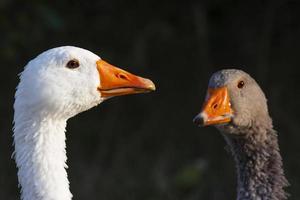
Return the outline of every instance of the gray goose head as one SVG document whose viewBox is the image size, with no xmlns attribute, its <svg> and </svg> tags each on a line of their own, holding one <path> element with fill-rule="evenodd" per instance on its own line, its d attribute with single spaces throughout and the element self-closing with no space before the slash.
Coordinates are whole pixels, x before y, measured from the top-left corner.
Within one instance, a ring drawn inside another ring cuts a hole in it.
<svg viewBox="0 0 300 200">
<path fill-rule="evenodd" d="M 242 129 L 247 129 L 255 125 L 262 127 L 269 128 L 271 125 L 271 120 L 269 116 L 265 95 L 255 80 L 246 73 L 240 70 L 232 69 L 225 69 L 217 72 L 213 74 L 209 81 L 208 89 L 205 101 L 201 112 L 194 118 L 194 122 L 199 125 L 214 125 L 219 129 L 224 130 L 224 132 L 231 134 L 240 134 L 244 133 Z"/>
</svg>

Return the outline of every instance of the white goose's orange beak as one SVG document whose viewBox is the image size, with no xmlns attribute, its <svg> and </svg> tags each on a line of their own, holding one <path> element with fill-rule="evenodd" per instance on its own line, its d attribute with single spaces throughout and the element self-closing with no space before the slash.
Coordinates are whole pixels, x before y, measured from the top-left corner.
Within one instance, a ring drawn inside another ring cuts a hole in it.
<svg viewBox="0 0 300 200">
<path fill-rule="evenodd" d="M 194 122 L 199 125 L 205 126 L 210 125 L 221 124 L 230 122 L 233 114 L 233 112 L 231 108 L 229 94 L 228 96 L 228 91 L 226 87 L 221 87 L 219 88 L 208 88 L 206 99 L 203 105 L 202 111 L 194 118 Z"/>
<path fill-rule="evenodd" d="M 140 77 L 132 74 L 128 72 L 114 66 L 108 63 L 103 60 L 99 60 L 98 62 L 97 60 L 97 68 L 99 73 L 100 79 L 100 87 L 99 85 L 98 89 L 100 92 L 102 97 L 109 97 L 125 95 L 130 94 L 144 93 L 148 92 L 153 91 L 155 90 L 155 86 L 153 82 L 151 80 Z"/>
</svg>

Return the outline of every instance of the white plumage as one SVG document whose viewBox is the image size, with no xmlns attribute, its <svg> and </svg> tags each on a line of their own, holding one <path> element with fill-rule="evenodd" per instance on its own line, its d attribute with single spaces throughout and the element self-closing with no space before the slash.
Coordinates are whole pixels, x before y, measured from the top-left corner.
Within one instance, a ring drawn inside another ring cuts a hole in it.
<svg viewBox="0 0 300 200">
<path fill-rule="evenodd" d="M 150 80 L 138 77 L 120 69 L 116 68 L 101 60 L 100 57 L 91 52 L 77 47 L 66 46 L 51 49 L 41 54 L 27 64 L 20 77 L 20 81 L 15 96 L 14 111 L 14 134 L 15 158 L 18 169 L 18 177 L 21 188 L 21 199 L 26 200 L 70 200 L 72 195 L 69 189 L 69 183 L 66 170 L 66 154 L 65 135 L 66 123 L 69 118 L 79 113 L 95 106 L 109 97 L 127 94 L 146 92 L 156 89 L 154 85 Z M 73 69 L 66 67 L 68 62 L 72 60 L 78 61 L 80 66 Z"/>
</svg>

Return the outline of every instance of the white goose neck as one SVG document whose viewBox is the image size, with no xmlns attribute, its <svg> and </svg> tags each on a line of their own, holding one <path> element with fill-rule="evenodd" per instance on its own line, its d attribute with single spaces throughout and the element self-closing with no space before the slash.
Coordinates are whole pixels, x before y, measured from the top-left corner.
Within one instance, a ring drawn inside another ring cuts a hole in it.
<svg viewBox="0 0 300 200">
<path fill-rule="evenodd" d="M 30 115 L 32 113 L 21 112 L 15 111 L 14 124 L 15 122 L 14 132 L 15 158 L 18 169 L 18 177 L 21 188 L 21 200 L 68 200 L 73 199 L 69 189 L 69 182 L 65 168 L 67 168 L 66 161 L 67 160 L 65 146 L 65 138 L 66 119 L 59 119 L 50 116 Z"/>
</svg>

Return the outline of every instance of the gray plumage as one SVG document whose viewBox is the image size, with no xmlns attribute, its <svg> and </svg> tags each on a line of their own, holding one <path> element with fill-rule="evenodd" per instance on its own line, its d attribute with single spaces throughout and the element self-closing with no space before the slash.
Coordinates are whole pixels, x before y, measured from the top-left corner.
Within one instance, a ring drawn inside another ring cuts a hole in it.
<svg viewBox="0 0 300 200">
<path fill-rule="evenodd" d="M 237 200 L 286 200 L 288 195 L 284 192 L 284 187 L 288 186 L 288 182 L 284 175 L 282 164 L 282 159 L 279 150 L 277 138 L 277 134 L 273 127 L 271 118 L 268 112 L 267 101 L 263 92 L 255 80 L 246 73 L 240 70 L 230 69 L 219 71 L 212 75 L 209 84 L 209 88 L 223 87 L 227 87 L 230 98 L 231 107 L 233 111 L 233 115 L 229 123 L 216 125 L 224 137 L 232 153 L 236 164 L 238 183 L 238 189 Z M 238 88 L 237 85 L 242 80 L 244 84 L 242 88 Z"/>
</svg>

